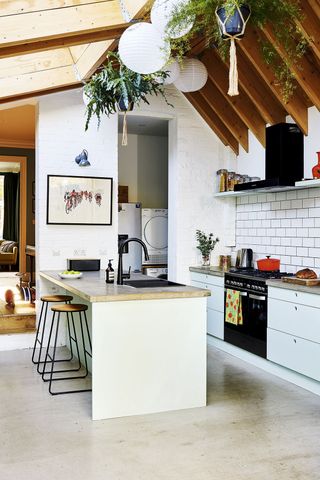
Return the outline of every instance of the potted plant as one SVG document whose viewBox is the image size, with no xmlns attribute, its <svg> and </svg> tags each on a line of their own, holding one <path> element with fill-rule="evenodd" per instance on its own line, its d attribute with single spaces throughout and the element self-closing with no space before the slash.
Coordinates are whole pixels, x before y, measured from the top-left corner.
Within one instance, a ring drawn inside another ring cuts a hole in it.
<svg viewBox="0 0 320 480">
<path fill-rule="evenodd" d="M 213 238 L 213 232 L 208 235 L 207 235 L 202 231 L 198 229 L 197 231 L 196 229 L 196 238 L 198 243 L 197 248 L 201 252 L 202 258 L 202 262 L 203 266 L 209 266 L 210 264 L 210 256 L 217 242 L 219 242 L 219 238 Z"/>
<path fill-rule="evenodd" d="M 261 54 L 264 61 L 273 68 L 278 82 L 282 89 L 283 97 L 287 100 L 293 92 L 294 88 L 293 76 L 290 70 L 291 65 L 297 63 L 304 54 L 307 47 L 307 42 L 302 33 L 297 27 L 295 21 L 301 19 L 301 11 L 299 5 L 299 0 L 191 0 L 182 3 L 178 2 L 167 28 L 167 36 L 169 40 L 169 32 L 181 25 L 191 18 L 195 18 L 194 26 L 184 37 L 176 39 L 170 39 L 172 48 L 179 59 L 190 49 L 192 39 L 197 35 L 205 38 L 208 46 L 217 48 L 221 56 L 225 59 L 229 49 L 229 42 L 224 41 L 243 37 L 245 24 L 248 20 L 254 26 L 262 28 L 267 24 L 272 25 L 276 41 L 286 52 L 288 58 L 284 62 L 276 53 L 275 47 L 267 41 L 261 43 Z"/>
<path fill-rule="evenodd" d="M 153 74 L 144 75 L 132 71 L 123 64 L 118 54 L 114 52 L 108 52 L 107 61 L 100 69 L 84 86 L 84 94 L 86 101 L 86 120 L 85 129 L 87 130 L 93 115 L 97 117 L 99 126 L 103 115 L 109 116 L 119 111 L 126 113 L 130 111 L 142 101 L 149 104 L 147 95 L 161 95 L 165 100 L 168 105 L 172 106 L 167 100 L 164 88 L 164 81 L 169 74 L 165 71 L 157 72 Z M 126 140 L 126 121 L 124 121 L 124 140 Z"/>
</svg>

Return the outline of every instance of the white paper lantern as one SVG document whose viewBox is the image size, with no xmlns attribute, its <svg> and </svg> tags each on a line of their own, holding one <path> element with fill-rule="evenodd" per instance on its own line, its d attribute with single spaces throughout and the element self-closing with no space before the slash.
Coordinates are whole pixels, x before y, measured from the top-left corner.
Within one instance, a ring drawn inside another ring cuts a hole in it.
<svg viewBox="0 0 320 480">
<path fill-rule="evenodd" d="M 168 61 L 170 56 L 170 47 L 161 34 L 152 24 L 141 22 L 133 25 L 126 29 L 122 35 L 119 42 L 119 54 L 122 61 L 128 68 L 135 72 L 142 74 L 150 74 L 161 70 Z"/>
<path fill-rule="evenodd" d="M 192 28 L 194 24 L 194 17 L 173 29 L 166 31 L 169 23 L 171 21 L 172 17 L 176 11 L 179 11 L 179 7 L 183 7 L 190 0 L 156 0 L 151 10 L 151 22 L 160 32 L 165 33 L 171 38 L 178 38 L 182 37 L 188 33 Z"/>
<path fill-rule="evenodd" d="M 168 75 L 164 80 L 160 77 L 157 79 L 158 83 L 163 83 L 163 85 L 168 85 L 172 84 L 179 78 L 180 72 L 180 67 L 179 62 L 175 60 L 167 65 L 162 70 L 168 73 Z"/>
<path fill-rule="evenodd" d="M 204 87 L 207 81 L 208 77 L 208 73 L 206 68 L 204 64 L 199 60 L 195 58 L 189 58 L 184 60 L 181 67 L 181 71 L 180 75 L 174 84 L 180 91 L 185 92 L 193 92 L 199 90 Z"/>
</svg>

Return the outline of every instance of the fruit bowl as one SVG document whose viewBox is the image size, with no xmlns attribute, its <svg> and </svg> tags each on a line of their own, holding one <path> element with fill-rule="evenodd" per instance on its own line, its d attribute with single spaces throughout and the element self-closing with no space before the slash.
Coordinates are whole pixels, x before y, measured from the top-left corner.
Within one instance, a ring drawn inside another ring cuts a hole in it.
<svg viewBox="0 0 320 480">
<path fill-rule="evenodd" d="M 82 272 L 76 271 L 64 271 L 60 273 L 59 274 L 60 278 L 65 279 L 78 279 L 82 277 Z"/>
</svg>

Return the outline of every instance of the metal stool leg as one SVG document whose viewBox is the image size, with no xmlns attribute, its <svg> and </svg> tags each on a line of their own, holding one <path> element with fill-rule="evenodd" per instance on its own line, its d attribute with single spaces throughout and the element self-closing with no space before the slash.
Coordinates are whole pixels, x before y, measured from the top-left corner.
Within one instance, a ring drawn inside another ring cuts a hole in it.
<svg viewBox="0 0 320 480">
<path fill-rule="evenodd" d="M 81 334 L 83 349 L 84 353 L 85 369 L 85 374 L 76 376 L 68 377 L 64 377 L 54 378 L 54 373 L 59 373 L 54 371 L 54 366 L 56 353 L 58 333 L 59 329 L 60 319 L 60 311 L 57 318 L 57 323 L 53 348 L 53 352 L 52 357 L 48 354 L 48 356 L 51 360 L 51 368 L 50 372 L 47 372 L 50 376 L 48 380 L 49 382 L 49 394 L 54 395 L 87 392 L 92 391 L 92 389 L 82 389 L 62 391 L 54 392 L 52 389 L 52 382 L 59 380 L 67 380 L 82 379 L 88 376 L 88 372 L 87 355 L 92 356 L 92 352 L 87 352 L 81 313 L 79 311 L 79 318 Z M 80 359 L 80 355 L 77 337 L 74 321 L 73 314 L 71 314 L 73 327 L 74 328 L 75 340 L 71 336 L 70 338 L 75 341 L 80 365 L 81 367 Z M 91 342 L 90 335 L 88 335 L 90 347 L 91 350 Z M 86 323 L 87 325 L 87 320 L 85 315 Z M 68 312 L 66 312 L 67 316 L 68 318 Z M 88 330 L 88 324 L 87 327 Z"/>
<path fill-rule="evenodd" d="M 40 359 L 42 346 L 43 332 L 43 327 L 42 329 L 41 342 L 39 339 L 40 330 L 42 321 L 43 312 L 44 306 L 44 302 L 42 302 L 40 314 L 39 321 L 37 329 L 36 336 L 33 349 L 32 357 L 32 361 L 34 364 L 38 364 Z M 38 359 L 39 360 L 35 361 L 35 356 L 37 343 L 41 344 L 40 345 L 40 350 L 39 354 Z M 46 308 L 48 304 L 46 302 Z"/>
</svg>

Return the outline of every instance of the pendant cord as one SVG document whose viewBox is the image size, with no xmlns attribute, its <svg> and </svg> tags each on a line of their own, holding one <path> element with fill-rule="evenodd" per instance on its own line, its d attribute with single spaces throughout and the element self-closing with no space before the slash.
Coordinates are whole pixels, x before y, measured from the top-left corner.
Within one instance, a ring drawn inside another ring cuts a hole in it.
<svg viewBox="0 0 320 480">
<path fill-rule="evenodd" d="M 124 114 L 123 125 L 122 142 L 122 146 L 127 146 L 128 144 L 127 124 L 127 110 Z"/>
</svg>

